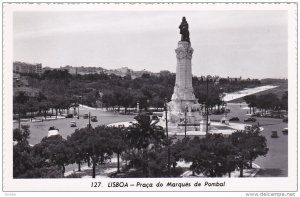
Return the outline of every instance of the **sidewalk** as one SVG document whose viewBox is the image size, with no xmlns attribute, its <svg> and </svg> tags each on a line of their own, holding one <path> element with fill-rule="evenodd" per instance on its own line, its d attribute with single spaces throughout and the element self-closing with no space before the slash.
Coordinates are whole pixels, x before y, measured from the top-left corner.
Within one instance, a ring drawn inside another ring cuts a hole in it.
<svg viewBox="0 0 300 197">
<path fill-rule="evenodd" d="M 21 119 L 21 122 L 38 122 L 48 121 L 60 119 L 64 119 L 67 117 L 63 116 L 59 116 L 59 114 L 56 119 L 56 116 L 48 117 L 46 119 L 43 117 L 38 117 L 32 118 L 32 121 L 29 119 Z M 13 123 L 17 123 L 19 121 L 17 120 L 13 120 Z"/>
<path fill-rule="evenodd" d="M 96 168 L 96 178 L 109 178 L 109 175 L 117 172 L 117 158 L 112 158 L 111 161 L 103 165 L 97 165 Z M 65 172 L 64 177 L 68 176 L 72 174 L 80 175 L 81 178 L 92 178 L 92 166 L 88 167 L 85 162 L 85 164 L 81 166 L 81 171 L 79 172 L 77 168 L 77 165 L 74 165 L 75 169 Z M 260 169 L 260 166 L 254 163 L 252 163 L 253 168 L 251 169 L 244 169 L 243 173 L 244 177 L 253 177 L 257 174 Z M 192 171 L 188 170 L 187 170 L 179 177 L 177 178 L 187 178 L 206 177 L 201 174 L 200 175 L 192 176 Z M 178 161 L 177 163 L 177 167 L 188 168 L 191 164 L 192 163 L 187 163 L 183 161 Z M 240 172 L 237 170 L 233 172 L 231 174 L 232 179 L 233 178 L 239 178 Z M 122 165 L 122 161 L 120 157 L 120 169 Z M 227 175 L 226 175 L 221 178 L 226 178 L 229 176 Z"/>
<path fill-rule="evenodd" d="M 258 172 L 260 170 L 260 166 L 254 163 L 252 163 L 252 169 L 244 169 L 243 172 L 243 177 L 255 177 L 255 176 Z M 191 170 L 189 170 L 185 172 L 179 177 L 185 178 L 189 178 L 206 177 L 202 174 L 201 174 L 193 176 Z M 237 170 L 233 172 L 231 172 L 231 178 L 239 178 L 240 172 L 241 171 Z M 182 162 L 183 164 L 184 165 L 179 167 L 185 167 L 190 166 L 190 164 Z M 227 174 L 222 177 L 223 178 L 228 178 L 228 174 Z M 177 164 L 180 165 L 180 163 Z"/>
<path fill-rule="evenodd" d="M 96 178 L 109 178 L 109 175 L 117 172 L 117 158 L 113 158 L 112 157 L 111 162 L 108 162 L 102 165 L 97 165 L 96 168 Z M 75 174 L 80 176 L 80 178 L 92 178 L 92 173 L 93 169 L 92 168 L 92 164 L 89 168 L 87 165 L 87 163 L 85 163 L 81 165 L 81 170 L 79 173 L 78 169 L 78 165 L 74 165 L 75 169 L 68 171 L 67 170 L 64 174 L 65 177 L 71 175 L 71 174 Z M 120 160 L 120 167 L 122 163 L 121 157 Z"/>
</svg>

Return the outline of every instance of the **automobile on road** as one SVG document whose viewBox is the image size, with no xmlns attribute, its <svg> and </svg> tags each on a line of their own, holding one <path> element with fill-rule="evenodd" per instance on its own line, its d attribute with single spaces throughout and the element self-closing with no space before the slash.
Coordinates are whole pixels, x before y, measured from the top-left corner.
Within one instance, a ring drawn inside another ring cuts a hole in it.
<svg viewBox="0 0 300 197">
<path fill-rule="evenodd" d="M 73 114 L 68 114 L 64 117 L 69 118 L 73 118 Z"/>
<path fill-rule="evenodd" d="M 71 121 L 70 124 L 71 127 L 76 127 L 77 125 L 76 126 L 76 121 Z"/>
<path fill-rule="evenodd" d="M 255 118 L 252 117 L 245 119 L 244 122 L 256 122 L 258 120 Z"/>
<path fill-rule="evenodd" d="M 230 121 L 240 121 L 238 117 L 233 117 L 228 120 Z"/>
<path fill-rule="evenodd" d="M 284 128 L 282 131 L 283 134 L 286 135 L 288 134 L 288 128 Z"/>
<path fill-rule="evenodd" d="M 277 131 L 272 131 L 271 138 L 278 138 L 278 134 Z"/>
<path fill-rule="evenodd" d="M 97 117 L 98 116 L 91 116 L 91 121 L 94 122 L 98 122 Z"/>
</svg>

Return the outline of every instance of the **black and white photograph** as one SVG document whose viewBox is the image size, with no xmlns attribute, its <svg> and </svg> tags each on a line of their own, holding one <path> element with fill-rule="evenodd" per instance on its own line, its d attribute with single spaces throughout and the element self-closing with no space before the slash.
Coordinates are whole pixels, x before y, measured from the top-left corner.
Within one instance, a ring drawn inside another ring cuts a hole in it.
<svg viewBox="0 0 300 197">
<path fill-rule="evenodd" d="M 297 3 L 243 4 L 202 3 L 146 4 L 109 4 L 52 3 L 48 4 L 3 3 L 3 176 L 3 191 L 294 191 L 298 190 L 297 173 L 297 91 Z"/>
</svg>

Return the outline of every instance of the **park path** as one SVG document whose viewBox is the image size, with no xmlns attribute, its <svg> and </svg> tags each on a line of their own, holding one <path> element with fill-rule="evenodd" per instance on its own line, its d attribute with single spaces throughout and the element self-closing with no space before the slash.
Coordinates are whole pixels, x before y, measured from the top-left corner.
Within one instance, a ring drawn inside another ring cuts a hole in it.
<svg viewBox="0 0 300 197">
<path fill-rule="evenodd" d="M 227 102 L 246 96 L 257 93 L 271 89 L 278 87 L 278 86 L 267 85 L 265 86 L 261 86 L 253 88 L 245 89 L 240 91 L 229 93 L 225 93 L 225 95 L 223 99 L 226 103 Z"/>
</svg>

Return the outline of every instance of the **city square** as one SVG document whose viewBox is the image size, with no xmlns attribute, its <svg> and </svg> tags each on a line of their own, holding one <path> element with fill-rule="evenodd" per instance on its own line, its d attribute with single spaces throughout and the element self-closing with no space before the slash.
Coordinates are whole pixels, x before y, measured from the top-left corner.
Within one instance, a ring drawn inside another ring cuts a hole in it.
<svg viewBox="0 0 300 197">
<path fill-rule="evenodd" d="M 255 176 L 259 177 L 288 176 L 288 136 L 283 134 L 281 131 L 287 128 L 287 123 L 283 123 L 281 119 L 267 118 L 257 118 L 262 128 L 262 135 L 266 137 L 268 143 L 269 151 L 267 157 L 259 157 L 254 161 L 260 168 Z M 54 125 L 60 129 L 60 135 L 65 138 L 73 133 L 78 128 L 84 127 L 89 123 L 88 119 L 83 119 L 83 115 L 79 119 L 75 118 L 66 118 L 50 120 L 42 122 L 41 121 L 37 122 L 21 122 L 21 124 L 26 124 L 30 125 L 31 136 L 29 139 L 30 144 L 34 145 L 40 142 L 42 138 L 47 136 L 49 128 Z M 124 115 L 108 111 L 104 109 L 88 108 L 81 105 L 80 110 L 81 114 L 86 114 L 90 113 L 98 117 L 98 122 L 91 122 L 93 128 L 103 124 L 107 125 L 115 123 L 117 125 L 125 123 L 129 124 L 129 123 L 134 121 L 134 115 Z M 242 121 L 250 116 L 246 113 L 250 111 L 246 103 L 228 103 L 228 108 L 230 112 L 227 117 L 239 117 Z M 276 139 L 271 139 L 271 131 L 277 130 L 280 137 Z M 211 115 L 210 118 L 214 120 L 219 120 L 218 124 L 224 115 Z M 68 175 L 71 172 L 77 171 L 77 166 L 72 165 L 68 168 Z M 104 177 L 116 171 L 116 163 L 113 164 L 112 171 L 108 171 Z M 72 120 L 76 121 L 77 127 L 69 127 Z M 18 123 L 17 120 L 14 124 L 14 128 L 18 128 Z M 182 138 L 183 134 L 182 132 L 177 138 Z M 190 135 L 188 131 L 188 136 L 193 136 L 193 132 Z M 243 128 L 245 124 L 241 123 Z M 231 123 L 229 124 L 236 124 L 236 122 Z"/>
</svg>

